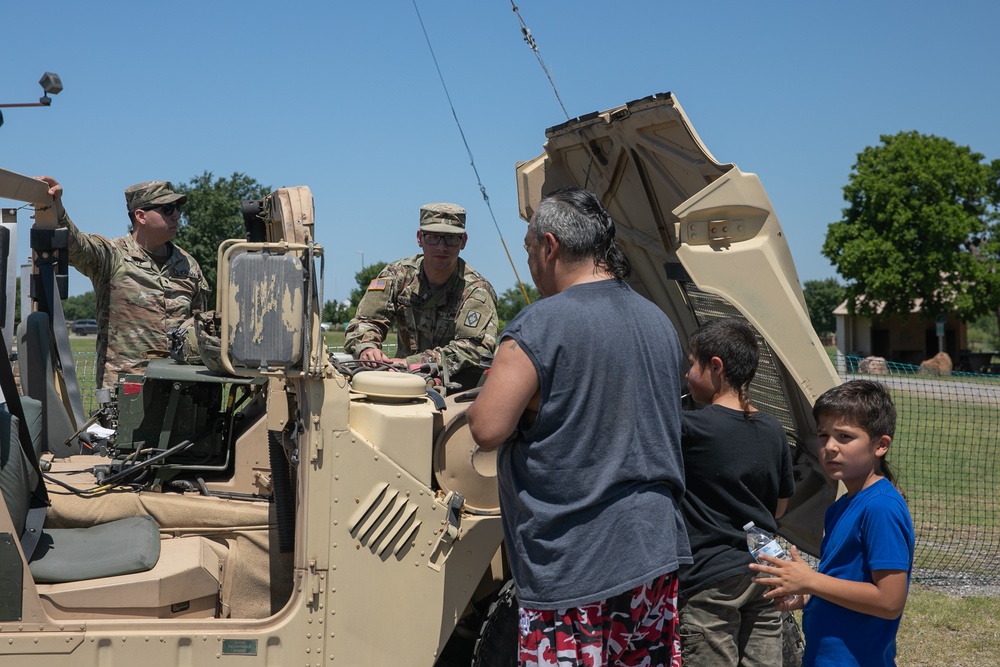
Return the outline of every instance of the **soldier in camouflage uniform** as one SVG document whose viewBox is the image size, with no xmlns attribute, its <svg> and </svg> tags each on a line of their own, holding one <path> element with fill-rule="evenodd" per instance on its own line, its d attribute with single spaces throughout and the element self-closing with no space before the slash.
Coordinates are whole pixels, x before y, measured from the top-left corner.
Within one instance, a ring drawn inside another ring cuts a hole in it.
<svg viewBox="0 0 1000 667">
<path fill-rule="evenodd" d="M 95 291 L 98 321 L 96 382 L 98 387 L 112 387 L 121 373 L 141 372 L 140 366 L 150 350 L 169 350 L 167 332 L 191 316 L 192 311 L 206 309 L 209 288 L 195 259 L 171 242 L 177 232 L 181 208 L 187 196 L 174 192 L 171 183 L 162 181 L 145 182 L 128 187 L 124 192 L 131 225 L 130 234 L 110 240 L 99 235 L 80 232 L 61 207 L 62 186 L 54 179 L 46 176 L 40 178 L 50 185 L 49 193 L 54 196 L 61 210 L 58 223 L 69 230 L 68 258 L 70 265 L 91 279 Z"/>
<path fill-rule="evenodd" d="M 481 362 L 490 360 L 495 349 L 498 323 L 496 308 L 497 297 L 491 284 L 459 258 L 459 253 L 466 245 L 465 221 L 466 211 L 456 204 L 427 204 L 421 208 L 417 242 L 423 253 L 391 263 L 370 283 L 346 332 L 345 349 L 359 359 L 406 364 L 438 363 L 446 367 L 450 378 L 466 387 L 475 385 L 481 374 Z M 398 332 L 397 359 L 391 359 L 380 349 L 394 321 Z"/>
</svg>

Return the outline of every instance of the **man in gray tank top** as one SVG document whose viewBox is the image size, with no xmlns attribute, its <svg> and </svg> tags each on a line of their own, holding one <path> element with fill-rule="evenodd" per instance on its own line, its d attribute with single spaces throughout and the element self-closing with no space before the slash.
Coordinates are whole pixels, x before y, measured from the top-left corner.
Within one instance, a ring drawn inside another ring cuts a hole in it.
<svg viewBox="0 0 1000 667">
<path fill-rule="evenodd" d="M 521 311 L 505 328 L 486 384 L 467 413 L 474 438 L 482 450 L 498 448 L 498 472 L 503 525 L 520 608 L 519 648 L 521 665 L 553 665 L 557 648 L 562 661 L 571 652 L 579 665 L 599 654 L 601 665 L 680 665 L 676 608 L 678 567 L 692 560 L 679 502 L 685 491 L 680 439 L 680 382 L 683 352 L 670 320 L 653 304 L 633 291 L 625 281 L 632 268 L 616 243 L 614 223 L 595 195 L 579 188 L 564 188 L 543 199 L 529 225 L 524 242 L 533 281 L 545 298 Z"/>
</svg>

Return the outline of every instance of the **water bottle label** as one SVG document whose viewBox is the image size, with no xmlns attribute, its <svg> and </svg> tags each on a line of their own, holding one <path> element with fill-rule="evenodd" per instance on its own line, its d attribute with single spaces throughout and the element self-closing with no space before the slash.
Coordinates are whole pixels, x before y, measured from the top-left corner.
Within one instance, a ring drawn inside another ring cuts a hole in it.
<svg viewBox="0 0 1000 667">
<path fill-rule="evenodd" d="M 775 558 L 781 559 L 785 556 L 784 551 L 780 544 L 776 540 L 772 540 L 753 552 L 752 553 L 755 559 L 759 560 L 758 556 L 762 554 Z"/>
</svg>

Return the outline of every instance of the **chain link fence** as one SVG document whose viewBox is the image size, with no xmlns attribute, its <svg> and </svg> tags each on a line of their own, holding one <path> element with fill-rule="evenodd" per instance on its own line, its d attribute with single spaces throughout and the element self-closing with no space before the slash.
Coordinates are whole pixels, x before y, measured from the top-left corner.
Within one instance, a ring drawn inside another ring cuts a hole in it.
<svg viewBox="0 0 1000 667">
<path fill-rule="evenodd" d="M 75 369 L 85 415 L 90 415 L 99 408 L 95 394 L 96 385 L 95 381 L 96 375 L 96 352 L 74 352 L 73 356 Z"/>
</svg>

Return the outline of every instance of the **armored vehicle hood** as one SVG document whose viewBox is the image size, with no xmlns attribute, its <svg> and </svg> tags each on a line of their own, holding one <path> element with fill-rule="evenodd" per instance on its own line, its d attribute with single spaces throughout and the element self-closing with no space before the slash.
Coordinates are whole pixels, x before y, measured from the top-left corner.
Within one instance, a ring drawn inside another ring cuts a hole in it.
<svg viewBox="0 0 1000 667">
<path fill-rule="evenodd" d="M 520 215 L 527 221 L 543 195 L 563 186 L 585 187 L 598 195 L 616 223 L 618 239 L 634 270 L 629 283 L 663 310 L 672 320 L 683 342 L 702 323 L 718 317 L 741 316 L 755 328 L 763 342 L 761 362 L 750 394 L 755 405 L 782 421 L 792 445 L 798 489 L 781 524 L 781 533 L 807 552 L 817 553 L 822 535 L 823 512 L 836 493 L 824 476 L 815 458 L 815 427 L 810 408 L 820 393 L 840 382 L 836 372 L 810 323 L 800 285 L 780 223 L 757 175 L 741 171 L 736 165 L 718 162 L 705 146 L 674 96 L 667 93 L 646 97 L 606 111 L 592 113 L 547 129 L 543 154 L 517 166 Z"/>
</svg>

